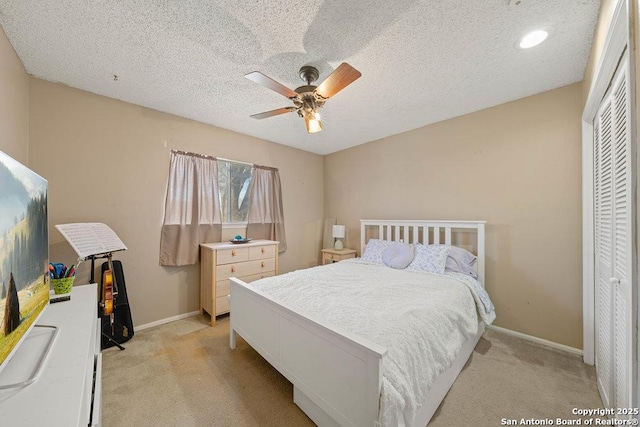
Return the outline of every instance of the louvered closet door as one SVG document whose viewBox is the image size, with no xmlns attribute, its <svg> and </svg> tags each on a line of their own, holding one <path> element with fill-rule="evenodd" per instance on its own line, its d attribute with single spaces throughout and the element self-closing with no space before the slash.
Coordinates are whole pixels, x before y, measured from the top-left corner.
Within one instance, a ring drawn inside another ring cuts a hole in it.
<svg viewBox="0 0 640 427">
<path fill-rule="evenodd" d="M 629 86 L 626 60 L 620 66 L 625 72 L 621 74 L 614 84 L 614 137 L 612 142 L 613 204 L 613 274 L 611 280 L 614 291 L 614 311 L 615 315 L 614 332 L 615 341 L 614 352 L 614 362 L 615 382 L 614 387 L 615 407 L 626 408 L 634 406 L 631 401 L 632 391 L 631 387 L 633 340 L 631 275 L 632 276 L 632 236 L 631 203 L 631 170 L 630 105 Z"/>
<path fill-rule="evenodd" d="M 610 90 L 605 97 L 594 122 L 594 200 L 596 277 L 596 365 L 599 387 L 605 407 L 631 407 L 632 387 L 633 335 L 632 321 L 631 264 L 632 246 L 631 235 L 631 150 L 629 126 L 630 120 L 628 65 L 626 53 L 616 73 Z"/>
<path fill-rule="evenodd" d="M 595 168 L 594 185 L 595 193 L 594 197 L 595 207 L 594 219 L 595 223 L 596 287 L 596 367 L 599 387 L 604 405 L 608 408 L 611 404 L 613 380 L 612 354 L 613 342 L 612 312 L 613 300 L 612 286 L 609 280 L 612 272 L 612 213 L 611 136 L 611 104 L 607 97 L 598 114 L 594 129 L 594 150 Z"/>
</svg>

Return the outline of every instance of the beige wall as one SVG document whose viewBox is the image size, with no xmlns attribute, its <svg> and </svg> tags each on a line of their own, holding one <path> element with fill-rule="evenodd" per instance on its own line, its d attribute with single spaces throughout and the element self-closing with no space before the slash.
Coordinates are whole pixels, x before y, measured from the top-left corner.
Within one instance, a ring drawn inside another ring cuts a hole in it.
<svg viewBox="0 0 640 427">
<path fill-rule="evenodd" d="M 599 17 L 595 32 L 590 54 L 584 76 L 583 83 L 583 100 L 585 103 L 593 80 L 595 71 L 600 60 L 601 54 L 612 19 L 616 4 L 620 0 L 601 0 L 601 4 Z"/>
<path fill-rule="evenodd" d="M 578 83 L 328 155 L 324 159 L 325 216 L 336 218 L 348 227 L 346 247 L 358 248 L 359 242 L 359 219 L 462 219 L 487 221 L 487 288 L 497 308 L 496 325 L 578 348 L 582 347 L 580 120 L 582 105 L 582 86 Z"/>
<path fill-rule="evenodd" d="M 498 307 L 498 325 L 581 348 L 579 125 L 580 107 L 575 99 L 586 98 L 617 0 L 604 0 L 583 85 L 574 85 L 461 117 L 330 155 L 321 157 L 243 135 L 29 77 L 0 28 L 0 149 L 28 165 L 49 180 L 51 225 L 71 221 L 102 221 L 112 225 L 130 248 L 118 257 L 124 261 L 135 323 L 139 325 L 198 309 L 198 268 L 164 268 L 157 265 L 157 251 L 170 147 L 279 167 L 282 176 L 289 251 L 281 257 L 281 272 L 316 265 L 321 238 L 324 182 L 324 215 L 348 224 L 348 245 L 357 246 L 358 218 L 476 218 L 488 220 L 488 287 Z M 73 262 L 73 252 L 52 227 L 52 260 Z M 78 280 L 89 277 L 85 264 Z"/>
<path fill-rule="evenodd" d="M 21 62 L 0 26 L 0 150 L 26 165 L 28 164 L 28 108 L 29 78 Z"/>
<path fill-rule="evenodd" d="M 70 222 L 103 222 L 109 224 L 128 246 L 128 250 L 117 255 L 124 265 L 129 297 L 135 324 L 140 325 L 198 310 L 199 306 L 199 266 L 185 267 L 160 267 L 158 261 L 159 240 L 171 148 L 266 165 L 279 168 L 281 177 L 288 249 L 280 258 L 280 272 L 317 265 L 323 224 L 323 161 L 321 156 L 75 89 L 31 77 L 29 97 L 30 142 L 29 149 L 29 166 L 49 180 L 49 197 L 51 260 L 70 263 L 74 261 L 74 253 L 52 225 Z M 88 270 L 85 264 L 77 281 L 88 280 Z"/>
</svg>

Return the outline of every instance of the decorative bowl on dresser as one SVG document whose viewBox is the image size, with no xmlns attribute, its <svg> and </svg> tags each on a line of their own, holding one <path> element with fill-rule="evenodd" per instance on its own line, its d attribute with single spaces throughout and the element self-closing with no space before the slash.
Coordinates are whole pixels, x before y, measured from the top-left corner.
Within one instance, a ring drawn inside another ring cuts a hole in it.
<svg viewBox="0 0 640 427">
<path fill-rule="evenodd" d="M 253 240 L 247 243 L 237 244 L 224 242 L 218 243 L 205 243 L 200 245 L 201 265 L 200 292 L 200 313 L 206 312 L 211 315 L 211 326 L 215 326 L 216 316 L 230 312 L 228 298 L 230 286 L 229 277 L 236 277 L 246 282 L 251 282 L 266 277 L 277 275 L 278 263 L 278 242 L 269 240 Z"/>
</svg>

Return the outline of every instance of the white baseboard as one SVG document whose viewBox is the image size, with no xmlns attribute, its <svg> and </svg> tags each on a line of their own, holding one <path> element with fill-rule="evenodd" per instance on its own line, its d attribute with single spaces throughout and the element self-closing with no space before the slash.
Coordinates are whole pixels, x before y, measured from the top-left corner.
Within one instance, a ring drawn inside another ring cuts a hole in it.
<svg viewBox="0 0 640 427">
<path fill-rule="evenodd" d="M 489 325 L 486 328 L 524 339 L 533 342 L 557 349 L 576 355 L 583 356 L 583 350 L 557 343 L 544 339 L 533 336 L 515 331 L 497 326 Z"/>
<path fill-rule="evenodd" d="M 135 332 L 142 331 L 142 330 L 161 325 L 189 317 L 198 315 L 200 314 L 200 310 L 195 311 L 174 316 L 156 321 L 138 326 L 135 326 Z"/>
</svg>

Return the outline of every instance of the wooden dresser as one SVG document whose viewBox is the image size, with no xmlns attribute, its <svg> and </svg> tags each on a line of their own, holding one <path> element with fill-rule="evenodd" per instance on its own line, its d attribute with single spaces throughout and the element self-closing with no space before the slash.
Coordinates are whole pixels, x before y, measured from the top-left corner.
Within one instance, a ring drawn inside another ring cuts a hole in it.
<svg viewBox="0 0 640 427">
<path fill-rule="evenodd" d="M 227 298 L 230 288 L 229 277 L 236 277 L 248 283 L 262 278 L 276 275 L 278 267 L 278 241 L 256 240 L 242 244 L 236 244 L 224 242 L 200 244 L 201 266 L 200 291 L 200 312 L 205 311 L 211 315 L 211 326 L 215 325 L 216 316 L 229 312 L 229 303 Z"/>
</svg>

